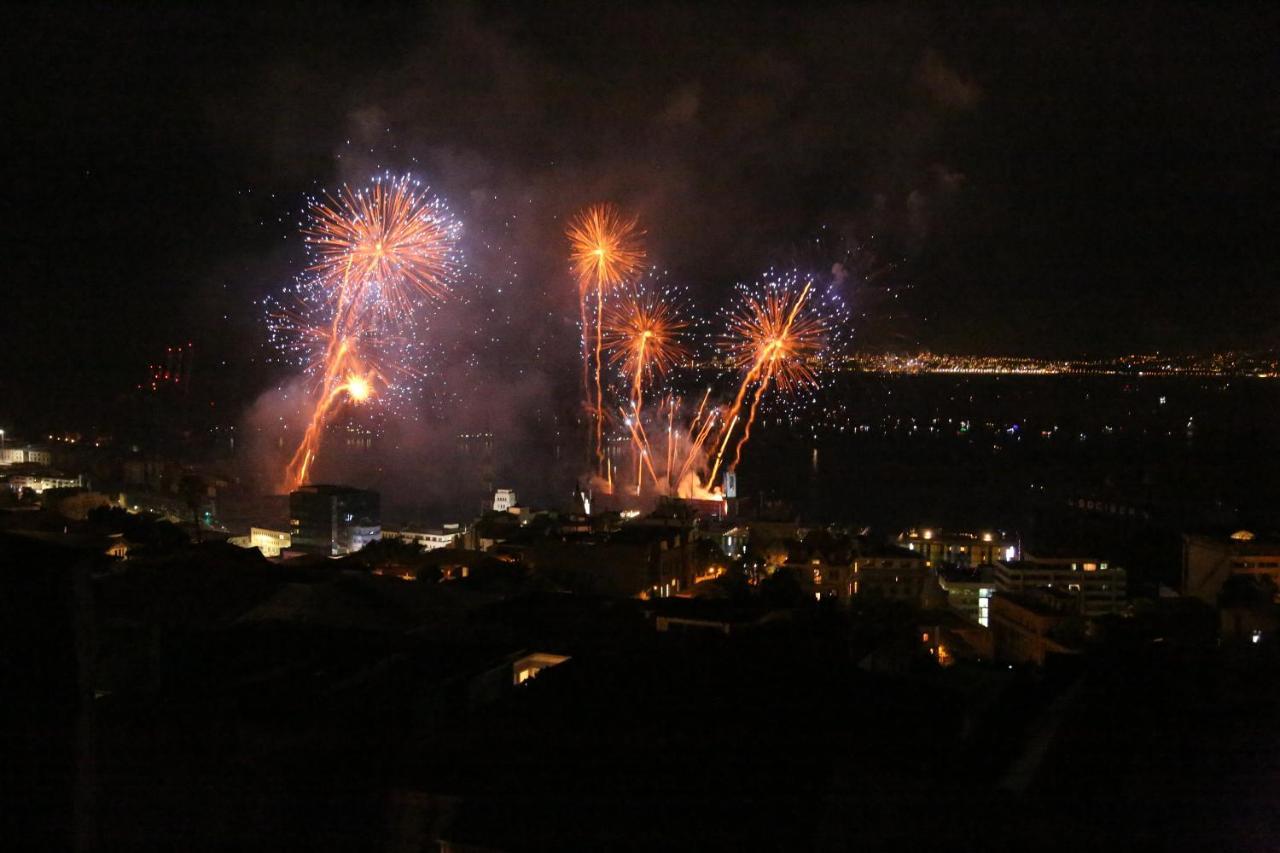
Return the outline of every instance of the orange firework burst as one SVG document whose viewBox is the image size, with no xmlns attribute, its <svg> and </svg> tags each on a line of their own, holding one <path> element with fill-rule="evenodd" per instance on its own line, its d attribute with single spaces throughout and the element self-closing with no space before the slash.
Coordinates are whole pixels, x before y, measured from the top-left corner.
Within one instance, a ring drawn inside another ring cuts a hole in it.
<svg viewBox="0 0 1280 853">
<path fill-rule="evenodd" d="M 603 471 L 603 421 L 604 417 L 602 371 L 604 292 L 634 277 L 640 270 L 644 258 L 637 219 L 625 217 L 614 205 L 602 204 L 588 207 L 571 221 L 566 232 L 571 247 L 570 260 L 578 283 L 583 334 L 583 375 L 584 393 L 590 395 L 588 390 L 590 368 L 587 295 L 594 290 L 596 305 L 594 359 L 595 372 L 595 396 L 593 409 L 595 422 L 595 453 L 598 467 Z"/>
<path fill-rule="evenodd" d="M 409 177 L 376 179 L 370 188 L 354 191 L 346 187 L 336 196 L 310 202 L 310 220 L 303 230 L 314 261 L 311 270 L 324 294 L 328 331 L 312 330 L 307 338 L 316 349 L 313 366 L 320 378 L 319 391 L 306 431 L 285 472 L 286 488 L 293 490 L 305 483 L 330 418 L 344 401 L 361 403 L 377 395 L 378 383 L 387 386 L 387 378 L 358 351 L 361 341 L 387 340 L 410 326 L 416 308 L 426 299 L 440 298 L 448 291 L 448 282 L 459 266 L 457 248 L 461 227 L 441 200 L 425 192 Z"/>
<path fill-rule="evenodd" d="M 625 374 L 629 377 L 631 411 L 623 416 L 629 426 L 636 458 L 637 493 L 640 487 L 642 461 L 648 460 L 648 441 L 644 431 L 642 416 L 645 383 L 647 378 L 664 373 L 681 357 L 689 353 L 680 338 L 688 323 L 679 318 L 675 305 L 659 294 L 637 292 L 627 295 L 606 314 L 603 326 L 603 337 L 612 362 L 620 363 Z"/>
<path fill-rule="evenodd" d="M 571 221 L 566 233 L 571 245 L 570 259 L 581 290 L 610 288 L 633 278 L 640 271 L 645 255 L 639 241 L 641 235 L 636 218 L 624 216 L 612 203 L 589 206 Z"/>
<path fill-rule="evenodd" d="M 719 439 L 719 447 L 708 481 L 713 482 L 734 429 L 741 416 L 741 409 L 749 392 L 753 391 L 742 435 L 737 444 L 729 470 L 736 468 L 751 431 L 761 400 L 772 382 L 784 393 L 816 383 L 816 377 L 811 361 L 823 348 L 828 327 L 827 320 L 807 307 L 813 283 L 810 279 L 798 291 L 793 280 L 772 283 L 763 296 L 746 295 L 740 310 L 730 318 L 724 349 L 731 362 L 745 372 L 733 404 L 727 412 Z"/>
<path fill-rule="evenodd" d="M 746 298 L 740 311 L 731 318 L 725 348 L 728 356 L 735 367 L 765 372 L 785 392 L 815 383 L 816 379 L 810 360 L 822 350 L 827 324 L 819 314 L 804 311 L 812 285 L 810 280 L 797 292 L 783 287 L 771 288 L 763 297 L 751 296 Z"/>
<path fill-rule="evenodd" d="M 610 361 L 621 364 L 622 369 L 631 379 L 633 397 L 640 392 L 646 379 L 653 376 L 665 374 L 678 360 L 687 356 L 689 351 L 682 340 L 688 323 L 680 318 L 677 306 L 660 294 L 652 293 L 633 293 L 626 296 L 606 313 L 603 329 L 604 345 L 610 352 Z"/>
<path fill-rule="evenodd" d="M 303 232 L 314 257 L 313 271 L 339 288 L 341 299 L 349 304 L 365 302 L 401 312 L 411 310 L 414 297 L 441 298 L 448 289 L 448 279 L 458 267 L 456 247 L 460 226 L 439 199 L 421 190 L 410 177 L 378 179 L 368 189 L 352 190 L 345 185 L 337 195 L 309 202 L 311 220 Z"/>
</svg>

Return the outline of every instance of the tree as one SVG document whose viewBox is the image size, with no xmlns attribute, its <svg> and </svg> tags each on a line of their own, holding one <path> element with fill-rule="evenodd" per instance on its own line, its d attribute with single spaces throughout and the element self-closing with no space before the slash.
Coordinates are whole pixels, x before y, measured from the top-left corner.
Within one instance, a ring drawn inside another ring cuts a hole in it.
<svg viewBox="0 0 1280 853">
<path fill-rule="evenodd" d="M 791 608 L 800 605 L 804 600 L 804 591 L 798 576 L 794 570 L 780 567 L 762 581 L 759 588 L 761 598 L 772 606 Z"/>
</svg>

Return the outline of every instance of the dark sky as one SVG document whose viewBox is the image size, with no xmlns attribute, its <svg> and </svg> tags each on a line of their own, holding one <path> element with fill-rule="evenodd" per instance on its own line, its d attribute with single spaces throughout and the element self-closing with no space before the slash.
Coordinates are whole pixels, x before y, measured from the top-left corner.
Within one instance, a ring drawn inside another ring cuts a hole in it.
<svg viewBox="0 0 1280 853">
<path fill-rule="evenodd" d="M 81 415 L 133 386 L 167 344 L 195 339 L 211 394 L 229 409 L 252 401 L 271 377 L 260 361 L 263 332 L 256 300 L 283 285 L 300 259 L 292 230 L 304 193 L 345 180 L 363 181 L 379 166 L 421 173 L 468 219 L 483 225 L 520 211 L 515 250 L 525 261 L 529 325 L 574 310 L 571 287 L 560 280 L 562 219 L 585 202 L 609 198 L 642 213 L 652 255 L 713 306 L 727 283 L 762 269 L 824 227 L 868 243 L 893 263 L 903 299 L 888 341 L 943 350 L 1044 355 L 1271 346 L 1277 329 L 1277 150 L 1280 139 L 1280 16 L 1265 7 L 1127 4 L 1124 10 L 987 5 L 980 11 L 901 5 L 659 6 L 594 3 L 527 4 L 299 5 L 285 12 L 202 10 L 193 4 L 58 6 L 4 11 L 6 274 L 0 313 L 0 419 L 42 404 Z M 515 324 L 513 358 L 530 331 Z"/>
</svg>

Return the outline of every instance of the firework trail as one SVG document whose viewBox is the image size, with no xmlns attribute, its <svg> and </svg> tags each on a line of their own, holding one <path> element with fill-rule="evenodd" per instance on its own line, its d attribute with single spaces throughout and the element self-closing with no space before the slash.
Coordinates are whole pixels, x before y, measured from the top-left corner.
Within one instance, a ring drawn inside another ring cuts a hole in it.
<svg viewBox="0 0 1280 853">
<path fill-rule="evenodd" d="M 310 200 L 303 235 L 312 259 L 307 279 L 297 287 L 298 310 L 278 312 L 273 331 L 287 338 L 291 330 L 297 337 L 289 347 L 304 358 L 308 372 L 318 377 L 318 395 L 304 436 L 285 470 L 285 488 L 292 491 L 306 482 L 328 422 L 344 402 L 362 403 L 392 385 L 397 374 L 413 372 L 398 356 L 415 349 L 414 321 L 421 307 L 443 297 L 460 265 L 457 244 L 462 228 L 444 203 L 408 176 L 376 178 L 370 187 L 353 191 L 345 186 L 338 194 Z"/>
<path fill-rule="evenodd" d="M 734 458 L 728 469 L 736 468 L 756 417 L 761 402 L 772 383 L 785 394 L 817 383 L 812 361 L 823 349 L 832 324 L 827 316 L 820 311 L 812 297 L 813 279 L 801 280 L 794 274 L 766 280 L 759 293 L 744 292 L 739 307 L 730 317 L 723 348 L 729 362 L 744 372 L 734 401 L 726 413 L 718 442 L 718 448 L 707 482 L 714 482 L 747 397 L 751 397 L 742 433 L 735 447 Z"/>
<path fill-rule="evenodd" d="M 595 427 L 595 452 L 598 469 L 603 473 L 604 463 L 603 440 L 604 410 L 602 372 L 604 301 L 606 291 L 631 279 L 637 274 L 644 256 L 637 219 L 625 217 L 613 204 L 589 206 L 570 222 L 566 235 L 570 243 L 570 260 L 578 285 L 583 338 L 583 380 L 585 396 L 589 397 L 590 350 L 587 299 L 593 291 L 595 296 L 594 353 L 595 393 L 593 410 Z"/>
<path fill-rule="evenodd" d="M 637 467 L 634 493 L 640 495 L 644 488 L 644 475 L 647 471 L 654 492 L 661 495 L 675 495 L 686 498 L 718 499 L 719 495 L 703 488 L 699 475 L 707 462 L 705 446 L 717 423 L 720 411 L 717 406 L 707 406 L 711 391 L 709 387 L 704 394 L 700 404 L 686 425 L 681 421 L 684 413 L 682 398 L 670 393 L 661 398 L 652 421 L 659 431 L 665 433 L 665 444 L 655 449 L 642 422 L 629 415 L 625 409 L 619 409 L 637 452 Z"/>
<path fill-rule="evenodd" d="M 665 375 L 670 368 L 690 353 L 683 340 L 689 323 L 681 318 L 681 301 L 673 290 L 644 290 L 636 287 L 611 306 L 602 323 L 603 344 L 609 355 L 609 361 L 620 366 L 628 387 L 629 410 L 622 409 L 623 417 L 631 431 L 633 447 L 637 457 L 637 493 L 641 482 L 640 460 L 648 461 L 657 486 L 657 478 L 652 469 L 643 418 L 644 393 L 647 384 L 655 378 Z"/>
</svg>

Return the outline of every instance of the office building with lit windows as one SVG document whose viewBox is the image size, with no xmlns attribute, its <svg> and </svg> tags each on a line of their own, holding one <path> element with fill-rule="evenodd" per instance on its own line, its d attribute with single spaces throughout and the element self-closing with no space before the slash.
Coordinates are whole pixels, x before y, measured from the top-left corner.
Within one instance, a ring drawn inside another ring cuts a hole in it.
<svg viewBox="0 0 1280 853">
<path fill-rule="evenodd" d="M 367 544 L 381 538 L 380 509 L 380 495 L 376 492 L 338 485 L 307 485 L 291 493 L 289 497 L 291 542 L 294 549 L 336 556 L 341 556 L 357 552 Z"/>
<path fill-rule="evenodd" d="M 1077 601 L 1079 614 L 1090 617 L 1120 612 L 1127 606 L 1127 575 L 1124 569 L 1096 557 L 1038 557 L 1029 553 L 1021 560 L 995 563 L 994 571 L 997 594 L 1027 592 L 1049 588 L 1058 593 L 1065 593 Z"/>
<path fill-rule="evenodd" d="M 974 568 L 946 567 L 937 571 L 938 585 L 945 594 L 949 608 L 966 617 L 969 621 L 985 627 L 990 627 L 990 604 L 996 590 L 995 570 L 993 566 L 988 565 Z"/>
<path fill-rule="evenodd" d="M 919 554 L 930 567 L 945 565 L 972 567 L 992 564 L 998 560 L 1017 560 L 1021 554 L 1016 536 L 997 530 L 975 531 L 948 531 L 937 528 L 920 527 L 905 531 L 898 536 L 898 545 Z"/>
</svg>

